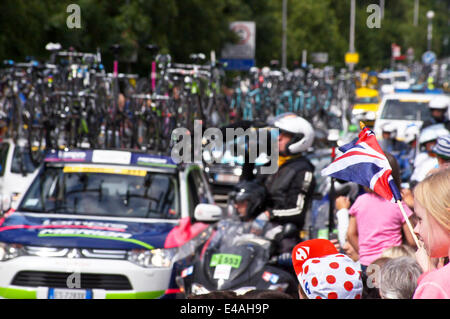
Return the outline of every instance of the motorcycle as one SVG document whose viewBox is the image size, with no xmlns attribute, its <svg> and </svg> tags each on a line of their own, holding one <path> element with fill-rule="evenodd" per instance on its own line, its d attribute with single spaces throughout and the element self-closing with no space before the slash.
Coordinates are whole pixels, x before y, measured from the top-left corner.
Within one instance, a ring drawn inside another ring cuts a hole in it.
<svg viewBox="0 0 450 319">
<path fill-rule="evenodd" d="M 234 290 L 238 295 L 243 294 L 250 290 L 263 289 L 276 289 L 290 294 L 298 299 L 297 287 L 298 283 L 294 273 L 277 264 L 277 256 L 274 256 L 276 244 L 283 238 L 292 236 L 297 230 L 294 225 L 275 226 L 264 232 L 264 235 L 255 233 L 255 225 L 259 223 L 258 218 L 252 222 L 244 222 L 239 220 L 225 219 L 218 222 L 213 233 L 206 243 L 201 247 L 191 260 L 178 261 L 178 274 L 175 281 L 186 296 L 204 294 L 212 291 L 223 290 Z M 185 264 L 180 268 L 180 262 Z"/>
</svg>

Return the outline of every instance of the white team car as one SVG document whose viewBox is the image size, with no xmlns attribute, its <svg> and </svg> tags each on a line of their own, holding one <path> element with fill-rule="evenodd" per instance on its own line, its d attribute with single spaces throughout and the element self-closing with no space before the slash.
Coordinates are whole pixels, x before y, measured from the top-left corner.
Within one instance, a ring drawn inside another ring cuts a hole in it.
<svg viewBox="0 0 450 319">
<path fill-rule="evenodd" d="M 12 139 L 8 139 L 0 140 L 0 202 L 10 205 L 15 208 L 23 194 L 34 178 L 38 171 L 37 167 L 31 160 L 25 139 L 24 141 L 19 140 L 16 144 Z"/>
<path fill-rule="evenodd" d="M 48 154 L 36 177 L 15 209 L 11 209 L 0 218 L 0 298 L 78 298 L 82 299 L 99 298 L 160 298 L 173 297 L 176 290 L 174 263 L 182 248 L 196 240 L 210 228 L 207 222 L 214 221 L 220 217 L 221 209 L 214 205 L 213 198 L 201 167 L 195 164 L 177 165 L 168 157 L 126 151 L 94 150 L 72 150 L 68 151 L 54 151 Z"/>
</svg>

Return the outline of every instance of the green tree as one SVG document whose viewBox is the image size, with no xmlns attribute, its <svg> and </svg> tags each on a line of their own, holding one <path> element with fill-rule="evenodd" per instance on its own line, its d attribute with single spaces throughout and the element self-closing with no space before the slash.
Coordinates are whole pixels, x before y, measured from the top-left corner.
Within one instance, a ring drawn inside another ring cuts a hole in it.
<svg viewBox="0 0 450 319">
<path fill-rule="evenodd" d="M 313 0 L 295 1 L 292 0 L 288 2 L 289 7 L 288 26 L 288 57 L 291 61 L 301 59 L 302 50 L 307 50 L 309 54 L 308 62 L 310 59 L 310 53 L 315 52 L 327 52 L 329 56 L 329 63 L 338 65 L 342 63 L 346 47 L 346 37 L 341 31 L 335 11 L 333 7 L 335 2 L 330 0 L 317 1 Z"/>
<path fill-rule="evenodd" d="M 116 42 L 123 46 L 120 70 L 147 74 L 151 58 L 144 45 L 151 43 L 157 44 L 163 53 L 170 53 L 174 61 L 189 62 L 189 54 L 202 52 L 209 56 L 209 51 L 214 50 L 218 58 L 225 44 L 237 40 L 229 29 L 229 23 L 233 21 L 256 21 L 256 65 L 261 66 L 268 65 L 271 59 L 281 59 L 282 17 L 282 0 L 57 0 L 3 0 L 0 12 L 0 59 L 24 60 L 29 55 L 43 60 L 49 56 L 44 47 L 49 42 L 59 42 L 65 48 L 72 47 L 84 52 L 93 52 L 100 47 L 106 69 L 111 69 L 113 57 L 109 47 Z M 360 55 L 360 62 L 357 67 L 383 68 L 390 65 L 391 44 L 396 43 L 402 47 L 402 54 L 411 46 L 418 61 L 427 47 L 427 24 L 426 11 L 434 10 L 432 50 L 440 57 L 448 56 L 450 52 L 450 26 L 449 21 L 450 3 L 445 0 L 420 1 L 420 14 L 418 27 L 413 25 L 414 1 L 406 0 L 385 1 L 385 14 L 380 27 L 371 29 L 367 26 L 367 6 L 379 1 L 367 0 L 357 0 L 355 39 L 356 50 Z M 350 0 L 288 0 L 287 60 L 289 69 L 295 60 L 300 60 L 303 49 L 310 53 L 320 51 L 329 53 L 329 63 L 339 67 L 344 66 L 344 55 L 348 51 Z M 81 28 L 69 29 L 66 24 L 69 13 L 65 12 L 70 3 L 77 3 L 81 9 Z"/>
</svg>

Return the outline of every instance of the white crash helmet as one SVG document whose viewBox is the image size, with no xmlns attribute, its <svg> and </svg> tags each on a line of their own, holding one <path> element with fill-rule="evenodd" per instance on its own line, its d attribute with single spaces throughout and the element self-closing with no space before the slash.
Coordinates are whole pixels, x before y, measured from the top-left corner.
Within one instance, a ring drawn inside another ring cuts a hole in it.
<svg viewBox="0 0 450 319">
<path fill-rule="evenodd" d="M 447 135 L 450 132 L 445 128 L 444 124 L 440 123 L 441 124 L 435 124 L 427 127 L 423 129 L 420 135 L 419 140 L 419 144 L 422 145 L 428 142 L 435 140 L 437 140 L 438 137 Z"/>
<path fill-rule="evenodd" d="M 450 98 L 446 96 L 440 96 L 433 98 L 429 103 L 429 108 L 431 109 L 435 109 L 446 110 L 449 108 L 450 104 Z"/>
<path fill-rule="evenodd" d="M 298 154 L 302 152 L 306 151 L 312 146 L 314 139 L 314 130 L 312 126 L 308 121 L 301 117 L 300 117 L 293 113 L 289 112 L 278 115 L 273 119 L 273 123 L 272 125 L 280 130 L 280 133 L 285 132 L 293 135 L 291 141 L 287 144 L 287 148 L 286 155 L 291 155 Z"/>
<path fill-rule="evenodd" d="M 417 139 L 420 133 L 420 130 L 418 126 L 414 124 L 407 126 L 404 133 L 404 142 L 408 144 L 412 142 L 416 139 Z"/>
<path fill-rule="evenodd" d="M 390 137 L 391 139 L 395 139 L 397 134 L 397 129 L 394 123 L 387 123 L 383 125 L 382 130 L 383 133 L 390 133 Z"/>
</svg>

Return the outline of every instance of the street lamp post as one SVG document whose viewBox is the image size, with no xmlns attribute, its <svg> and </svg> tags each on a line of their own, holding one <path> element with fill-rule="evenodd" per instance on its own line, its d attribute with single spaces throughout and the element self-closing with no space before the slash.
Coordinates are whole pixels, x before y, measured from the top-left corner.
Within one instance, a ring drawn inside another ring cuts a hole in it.
<svg viewBox="0 0 450 319">
<path fill-rule="evenodd" d="M 355 0 L 351 0 L 351 4 L 350 21 L 350 27 L 349 46 L 349 52 L 354 53 L 355 51 Z M 353 72 L 354 66 L 352 63 L 349 66 L 350 72 Z"/>
<path fill-rule="evenodd" d="M 419 0 L 415 0 L 414 9 L 414 18 L 413 22 L 414 26 L 418 26 L 419 9 Z"/>
<path fill-rule="evenodd" d="M 430 11 L 427 12 L 428 23 L 427 34 L 427 50 L 430 51 L 431 51 L 432 37 L 432 20 L 434 17 L 434 12 L 430 10 Z"/>
<path fill-rule="evenodd" d="M 287 26 L 287 0 L 283 0 L 282 7 L 282 64 L 282 69 L 285 70 L 286 68 L 286 50 L 287 42 L 286 38 Z"/>
</svg>

